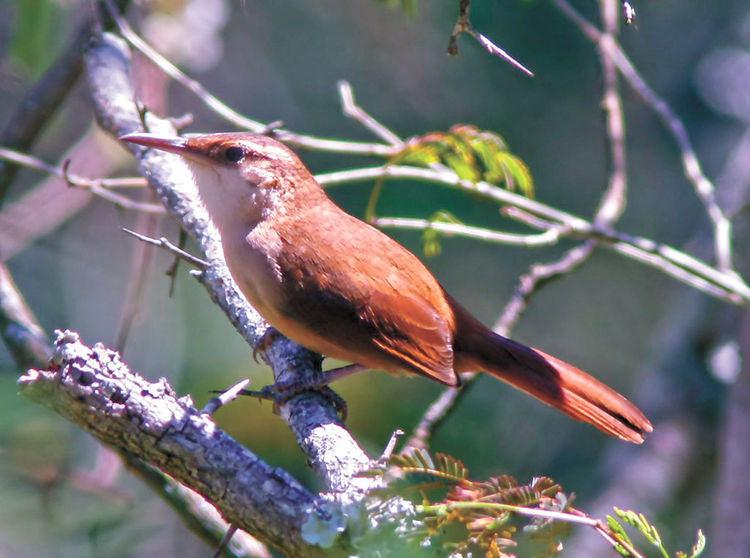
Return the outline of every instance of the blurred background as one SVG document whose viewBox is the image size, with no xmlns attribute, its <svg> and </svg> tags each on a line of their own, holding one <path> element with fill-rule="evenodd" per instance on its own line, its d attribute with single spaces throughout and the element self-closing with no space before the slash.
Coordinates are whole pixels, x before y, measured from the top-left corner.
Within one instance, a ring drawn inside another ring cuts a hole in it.
<svg viewBox="0 0 750 558">
<path fill-rule="evenodd" d="M 467 35 L 459 39 L 460 56 L 448 57 L 445 52 L 457 13 L 457 2 L 417 1 L 414 15 L 373 0 L 284 1 L 168 0 L 137 3 L 129 18 L 147 39 L 230 106 L 259 121 L 282 120 L 290 130 L 323 137 L 373 140 L 365 128 L 342 115 L 335 84 L 342 78 L 351 82 L 358 104 L 403 138 L 466 123 L 499 133 L 530 168 L 539 201 L 590 219 L 607 179 L 607 152 L 601 106 L 602 80 L 595 48 L 549 1 L 474 0 L 472 24 L 536 72 L 532 80 L 486 52 Z M 642 447 L 627 447 L 490 378 L 481 378 L 433 439 L 431 449 L 461 458 L 476 479 L 507 472 L 525 483 L 534 475 L 549 475 L 577 495 L 576 506 L 601 517 L 615 505 L 648 513 L 672 548 L 687 550 L 700 527 L 712 542 L 726 394 L 737 373 L 740 311 L 621 256 L 599 249 L 581 269 L 537 294 L 512 336 L 581 367 L 622 392 L 647 412 L 658 430 Z M 72 328 L 87 342 L 120 346 L 132 369 L 151 379 L 163 376 L 202 407 L 211 393 L 249 375 L 256 387 L 271 382 L 270 371 L 253 363 L 250 350 L 183 267 L 169 297 L 171 258 L 161 251 L 143 250 L 120 227 L 177 238 L 175 224 L 126 211 L 26 169 L 14 179 L 0 214 L 0 248 L 15 281 L 45 329 Z M 123 471 L 85 433 L 17 395 L 17 367 L 4 346 L 0 349 L 0 556 L 56 557 L 103 556 L 207 556 L 207 551 L 149 491 Z M 634 0 L 637 24 L 621 29 L 621 43 L 647 81 L 682 117 L 708 176 L 717 180 L 721 200 L 736 217 L 735 256 L 739 272 L 748 271 L 743 190 L 750 175 L 736 160 L 750 121 L 750 7 L 745 0 Z M 682 172 L 677 148 L 655 115 L 623 84 L 629 176 L 628 206 L 616 229 L 663 242 L 711 261 L 710 226 L 704 209 Z M 25 93 L 66 46 L 90 5 L 76 0 L 13 0 L 0 3 L 0 123 L 4 128 Z M 440 254 L 425 261 L 449 292 L 489 325 L 497 318 L 522 273 L 533 263 L 552 261 L 573 244 L 531 249 L 445 238 Z M 378 454 L 396 427 L 410 431 L 442 388 L 430 382 L 367 371 L 333 386 L 349 403 L 348 427 L 371 455 Z M 33 153 L 53 163 L 69 151 L 72 170 L 90 176 L 135 174 L 133 160 L 113 141 L 94 131 L 85 82 L 81 79 L 33 148 Z M 286 468 L 313 490 L 318 486 L 285 424 L 266 404 L 242 399 L 217 412 L 219 425 L 274 466 Z M 510 230 L 520 229 L 500 216 L 498 207 L 438 186 L 389 181 L 378 206 L 380 214 L 426 218 L 444 207 L 468 224 Z M 168 84 L 167 99 L 154 99 L 153 105 L 168 115 L 194 114 L 189 131 L 219 131 L 231 129 L 177 84 Z M 314 173 L 377 164 L 376 159 L 308 152 L 300 153 Z M 362 216 L 372 183 L 330 187 L 331 197 L 354 215 Z M 564 556 L 615 555 L 602 543 L 576 531 Z M 390 234 L 421 255 L 420 233 L 388 230 Z M 599 11 L 594 0 L 577 0 L 570 3 L 595 22 Z M 123 316 L 136 309 L 129 335 L 122 330 Z M 141 286 L 132 270 L 142 263 L 148 271 Z M 163 80 L 155 71 L 143 79 Z"/>
</svg>

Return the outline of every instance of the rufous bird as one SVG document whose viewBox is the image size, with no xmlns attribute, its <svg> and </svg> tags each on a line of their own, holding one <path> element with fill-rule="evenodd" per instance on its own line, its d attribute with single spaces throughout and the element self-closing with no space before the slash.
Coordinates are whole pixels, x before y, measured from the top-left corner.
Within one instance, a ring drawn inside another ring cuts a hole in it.
<svg viewBox="0 0 750 558">
<path fill-rule="evenodd" d="M 575 367 L 534 348 L 530 348 L 492 332 L 451 297 L 416 256 L 381 231 L 348 214 L 334 204 L 294 152 L 271 137 L 246 133 L 226 133 L 172 137 L 140 133 L 124 135 L 121 140 L 180 155 L 190 168 L 197 187 L 211 217 L 220 232 L 226 263 L 241 292 L 264 319 L 283 335 L 320 354 L 373 369 L 422 375 L 448 386 L 460 386 L 459 372 L 485 371 L 578 420 L 588 422 L 608 434 L 639 444 L 652 427 L 648 419 L 622 395 Z M 342 376 L 332 373 L 329 380 Z"/>
</svg>

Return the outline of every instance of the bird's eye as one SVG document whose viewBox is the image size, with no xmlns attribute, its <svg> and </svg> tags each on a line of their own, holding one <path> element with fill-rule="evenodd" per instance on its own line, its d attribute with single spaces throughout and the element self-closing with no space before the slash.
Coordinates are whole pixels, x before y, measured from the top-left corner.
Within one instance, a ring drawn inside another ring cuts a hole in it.
<svg viewBox="0 0 750 558">
<path fill-rule="evenodd" d="M 229 147 L 224 153 L 224 158 L 228 161 L 232 163 L 236 163 L 242 160 L 246 154 L 244 149 L 240 147 Z"/>
</svg>

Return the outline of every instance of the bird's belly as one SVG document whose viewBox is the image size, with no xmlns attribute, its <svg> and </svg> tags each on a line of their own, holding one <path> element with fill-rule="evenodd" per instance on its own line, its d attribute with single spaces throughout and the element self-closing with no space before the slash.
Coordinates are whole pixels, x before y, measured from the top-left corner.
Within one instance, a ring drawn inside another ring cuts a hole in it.
<svg viewBox="0 0 750 558">
<path fill-rule="evenodd" d="M 243 236 L 241 242 L 224 242 L 223 246 L 227 265 L 238 287 L 248 301 L 261 315 L 269 323 L 281 331 L 277 325 L 279 310 L 284 304 L 282 282 L 282 277 L 277 265 L 277 260 L 275 252 L 252 241 L 251 235 Z"/>
</svg>

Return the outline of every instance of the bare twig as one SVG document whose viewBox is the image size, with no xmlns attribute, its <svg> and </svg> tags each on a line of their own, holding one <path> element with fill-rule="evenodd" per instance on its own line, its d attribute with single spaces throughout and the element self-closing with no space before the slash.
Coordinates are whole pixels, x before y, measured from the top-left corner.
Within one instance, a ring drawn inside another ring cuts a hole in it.
<svg viewBox="0 0 750 558">
<path fill-rule="evenodd" d="M 736 304 L 742 305 L 750 303 L 750 287 L 734 272 L 723 272 L 679 250 L 643 237 L 636 237 L 604 228 L 598 228 L 592 223 L 568 213 L 484 182 L 475 183 L 462 179 L 451 170 L 438 170 L 396 165 L 392 166 L 387 165 L 319 175 L 315 177 L 323 184 L 339 184 L 350 181 L 365 180 L 382 177 L 399 177 L 443 184 L 468 191 L 479 197 L 492 200 L 515 207 L 563 228 L 558 229 L 561 236 L 595 240 L 599 245 L 639 261 L 712 296 Z"/>
<path fill-rule="evenodd" d="M 0 262 L 0 333 L 6 346 L 16 362 L 19 371 L 25 370 L 31 366 L 44 366 L 52 354 L 52 347 L 46 335 L 20 293 L 5 265 Z"/>
<path fill-rule="evenodd" d="M 224 391 L 219 395 L 210 399 L 199 413 L 211 415 L 215 413 L 219 408 L 236 399 L 249 383 L 251 379 L 243 379 Z"/>
<path fill-rule="evenodd" d="M 625 209 L 627 192 L 627 177 L 625 143 L 625 124 L 616 68 L 604 45 L 615 42 L 615 36 L 617 32 L 618 10 L 618 0 L 601 0 L 599 3 L 601 18 L 604 23 L 605 32 L 602 37 L 602 41 L 597 45 L 600 65 L 602 70 L 603 86 L 602 104 L 608 148 L 609 177 L 607 187 L 601 199 L 593 222 L 598 228 L 611 227 Z"/>
<path fill-rule="evenodd" d="M 385 217 L 378 217 L 373 220 L 372 224 L 382 227 L 390 227 L 403 229 L 424 230 L 433 230 L 443 233 L 447 236 L 455 235 L 489 242 L 530 247 L 547 246 L 554 244 L 560 239 L 560 228 L 551 228 L 542 234 L 526 235 L 500 232 L 483 228 L 453 223 L 438 222 L 421 219 Z"/>
<path fill-rule="evenodd" d="M 110 11 L 122 36 L 134 47 L 172 78 L 194 94 L 209 108 L 232 125 L 249 130 L 256 133 L 266 133 L 269 129 L 268 125 L 248 118 L 233 110 L 213 95 L 199 82 L 190 78 L 157 52 L 132 30 L 128 23 L 112 6 L 112 0 L 104 0 Z M 387 156 L 395 153 L 399 150 L 391 145 L 350 141 L 334 140 L 298 134 L 286 129 L 274 129 L 273 133 L 276 138 L 286 143 L 299 147 L 334 152 L 342 152 L 352 154 Z"/>
<path fill-rule="evenodd" d="M 731 223 L 726 217 L 717 202 L 713 183 L 705 176 L 688 134 L 682 122 L 667 103 L 656 94 L 642 77 L 619 45 L 611 36 L 604 34 L 582 16 L 565 0 L 552 0 L 553 4 L 558 8 L 581 29 L 584 35 L 597 44 L 611 59 L 627 82 L 641 98 L 657 115 L 674 139 L 680 151 L 683 170 L 705 207 L 714 228 L 714 251 L 718 269 L 724 273 L 733 273 L 731 238 Z"/>
<path fill-rule="evenodd" d="M 211 558 L 219 558 L 225 549 L 229 544 L 233 536 L 234 536 L 238 529 L 235 525 L 230 525 L 225 534 L 222 538 L 217 547 Z"/>
<path fill-rule="evenodd" d="M 0 158 L 17 164 L 52 174 L 66 181 L 69 185 L 83 188 L 89 190 L 93 194 L 106 200 L 120 208 L 154 214 L 165 214 L 164 208 L 159 205 L 139 202 L 111 191 L 110 188 L 126 186 L 145 186 L 146 182 L 141 178 L 113 178 L 91 179 L 78 176 L 67 171 L 69 160 L 65 161 L 62 167 L 50 165 L 33 156 L 4 148 L 0 146 Z"/>
<path fill-rule="evenodd" d="M 345 115 L 356 120 L 379 137 L 391 145 L 398 148 L 403 148 L 404 142 L 395 134 L 381 123 L 376 120 L 359 106 L 355 102 L 351 85 L 346 81 L 342 80 L 338 82 L 339 95 L 342 105 L 342 109 Z"/>
<path fill-rule="evenodd" d="M 391 435 L 388 442 L 385 447 L 379 458 L 379 462 L 386 462 L 390 459 L 393 454 L 396 445 L 398 441 L 405 433 L 402 429 L 396 429 Z"/>
<path fill-rule="evenodd" d="M 452 32 L 447 50 L 450 55 L 454 56 L 458 55 L 457 39 L 463 32 L 473 37 L 487 52 L 504 60 L 527 75 L 533 77 L 533 73 L 490 39 L 484 35 L 476 31 L 471 24 L 469 17 L 470 0 L 460 0 L 459 5 L 459 12 L 456 23 Z"/>
<path fill-rule="evenodd" d="M 172 243 L 165 237 L 160 237 L 158 240 L 150 237 L 122 227 L 123 231 L 146 243 L 163 248 L 183 260 L 195 267 L 201 269 L 206 269 L 210 264 L 206 261 L 196 257 L 181 249 Z"/>
<path fill-rule="evenodd" d="M 124 354 L 126 344 L 142 302 L 147 285 L 147 278 L 153 259 L 154 251 L 142 243 L 135 243 L 131 252 L 131 262 L 125 295 L 122 303 L 114 345 L 119 354 Z M 151 236 L 156 234 L 160 226 L 159 218 L 152 214 L 140 214 L 138 220 L 138 228 L 147 230 Z M 152 193 L 144 188 L 143 193 L 150 194 Z"/>
</svg>

